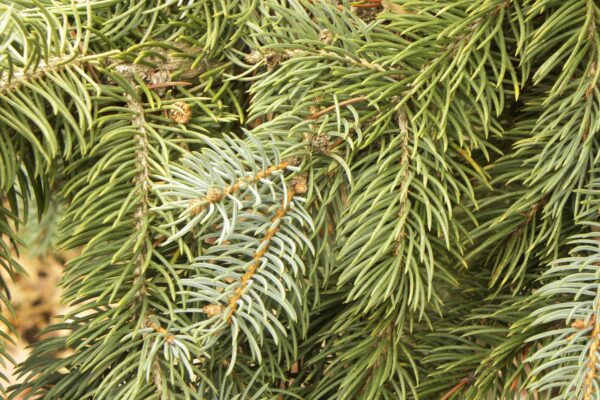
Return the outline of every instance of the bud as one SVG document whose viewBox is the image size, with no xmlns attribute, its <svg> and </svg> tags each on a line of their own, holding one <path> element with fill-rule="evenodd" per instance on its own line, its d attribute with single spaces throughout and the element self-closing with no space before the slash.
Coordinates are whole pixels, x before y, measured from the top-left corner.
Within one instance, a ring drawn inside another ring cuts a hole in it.
<svg viewBox="0 0 600 400">
<path fill-rule="evenodd" d="M 184 124 L 188 123 L 191 119 L 192 115 L 192 111 L 189 105 L 182 101 L 180 101 L 174 104 L 176 108 L 171 110 L 169 114 L 171 119 L 177 123 Z"/>
</svg>

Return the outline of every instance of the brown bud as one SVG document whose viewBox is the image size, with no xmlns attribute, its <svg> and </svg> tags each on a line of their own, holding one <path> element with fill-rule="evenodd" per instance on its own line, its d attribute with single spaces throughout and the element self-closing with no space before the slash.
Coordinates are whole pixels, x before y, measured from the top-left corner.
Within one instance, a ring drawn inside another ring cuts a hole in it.
<svg viewBox="0 0 600 400">
<path fill-rule="evenodd" d="M 581 330 L 587 327 L 587 325 L 584 320 L 575 320 L 571 325 L 571 327 L 576 329 Z"/>
<path fill-rule="evenodd" d="M 204 241 L 206 244 L 213 245 L 216 243 L 217 239 L 212 237 L 211 237 L 204 239 Z"/>
<path fill-rule="evenodd" d="M 319 40 L 327 45 L 331 44 L 333 41 L 333 35 L 328 29 L 324 29 L 320 31 L 319 36 Z"/>
<path fill-rule="evenodd" d="M 244 57 L 247 62 L 251 64 L 255 64 L 259 63 L 262 59 L 262 55 L 259 51 L 255 50 L 250 53 L 245 55 L 245 57 Z"/>
<path fill-rule="evenodd" d="M 571 327 L 580 330 L 585 329 L 591 326 L 595 325 L 595 323 L 596 319 L 593 315 L 589 321 L 582 320 L 584 319 L 579 319 L 572 322 Z"/>
<path fill-rule="evenodd" d="M 204 306 L 202 310 L 206 314 L 210 317 L 213 317 L 221 314 L 223 310 L 223 306 L 219 304 L 211 304 Z"/>
<path fill-rule="evenodd" d="M 296 193 L 301 194 L 302 194 L 306 193 L 308 189 L 307 184 L 307 178 L 306 174 L 302 174 L 292 178 L 290 181 L 290 184 Z"/>
<path fill-rule="evenodd" d="M 188 123 L 192 117 L 192 111 L 189 105 L 182 101 L 178 101 L 180 102 L 175 103 L 175 109 L 171 110 L 169 114 L 171 119 L 177 123 L 184 124 Z"/>
<path fill-rule="evenodd" d="M 371 1 L 366 1 L 351 7 L 351 11 L 358 17 L 367 23 L 369 23 L 376 20 L 378 14 L 384 10 L 381 0 L 373 0 Z"/>
<path fill-rule="evenodd" d="M 325 154 L 329 153 L 330 149 L 330 144 L 328 136 L 324 135 L 318 135 L 311 138 L 311 144 L 314 151 L 319 152 L 317 153 Z"/>
<path fill-rule="evenodd" d="M 291 166 L 299 166 L 302 162 L 303 158 L 298 156 L 294 156 L 287 159 L 286 160 L 288 165 Z"/>
<path fill-rule="evenodd" d="M 264 61 L 270 71 L 286 60 L 287 56 L 285 54 L 281 54 L 274 52 L 269 52 L 264 55 Z"/>
<path fill-rule="evenodd" d="M 222 193 L 220 189 L 216 188 L 210 188 L 207 192 L 206 199 L 208 202 L 213 203 L 220 201 L 222 197 Z"/>
</svg>

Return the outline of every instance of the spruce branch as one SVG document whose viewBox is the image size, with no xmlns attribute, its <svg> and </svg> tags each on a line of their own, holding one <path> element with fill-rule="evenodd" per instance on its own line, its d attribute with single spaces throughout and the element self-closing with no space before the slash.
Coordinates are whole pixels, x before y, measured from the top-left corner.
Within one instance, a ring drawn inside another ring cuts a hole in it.
<svg viewBox="0 0 600 400">
<path fill-rule="evenodd" d="M 223 200 L 227 196 L 237 193 L 244 185 L 255 184 L 262 179 L 270 177 L 273 173 L 280 172 L 293 165 L 293 161 L 283 161 L 278 164 L 267 167 L 264 171 L 260 171 L 253 176 L 244 176 L 231 185 L 222 189 L 210 188 L 205 196 L 199 199 L 195 199 L 190 202 L 189 210 L 190 210 L 192 214 L 198 214 L 206 209 L 211 204 L 217 203 Z"/>
<path fill-rule="evenodd" d="M 79 58 L 70 56 L 66 56 L 62 58 L 55 57 L 48 60 L 48 62 L 42 61 L 33 68 L 23 69 L 16 70 L 4 77 L 0 81 L 0 93 L 4 94 L 4 93 L 18 89 L 26 82 L 32 82 L 38 79 L 40 79 L 51 73 L 58 72 L 65 68 L 72 67 L 81 67 L 82 64 Z"/>
<path fill-rule="evenodd" d="M 411 181 L 410 166 L 410 157 L 409 136 L 409 130 L 407 116 L 403 111 L 398 111 L 398 124 L 400 129 L 400 133 L 403 137 L 401 145 L 402 152 L 400 161 L 402 174 L 402 182 L 398 190 L 401 196 L 400 201 L 400 211 L 398 219 L 400 221 L 401 227 L 398 231 L 395 239 L 397 243 L 397 247 L 394 251 L 395 256 L 399 251 L 399 247 L 402 246 L 402 241 L 405 237 L 406 231 L 405 226 L 405 222 L 409 212 L 410 203 L 409 202 L 409 189 Z"/>
<path fill-rule="evenodd" d="M 246 61 L 255 64 L 260 63 L 265 64 L 271 68 L 284 61 L 296 57 L 302 58 L 308 56 L 320 56 L 338 61 L 364 69 L 380 72 L 391 72 L 397 74 L 397 71 L 385 67 L 376 63 L 349 53 L 340 51 L 339 53 L 323 49 L 289 49 L 278 47 L 274 47 L 264 54 L 257 52 L 251 53 L 246 56 Z M 328 36 L 322 37 L 326 42 L 329 41 Z"/>
<path fill-rule="evenodd" d="M 591 339 L 591 344 L 589 348 L 588 359 L 588 372 L 585 379 L 585 383 L 586 389 L 584 399 L 587 400 L 593 400 L 595 391 L 595 386 L 594 382 L 596 378 L 597 374 L 597 370 L 596 363 L 597 365 L 598 352 L 600 344 L 600 324 L 596 323 L 593 323 L 593 328 L 590 335 Z M 598 310 L 598 300 L 595 303 L 595 310 L 596 314 Z"/>
<path fill-rule="evenodd" d="M 597 369 L 598 353 L 600 349 L 600 323 L 596 320 L 600 314 L 600 290 L 597 290 L 596 298 L 594 299 L 592 309 L 592 314 L 588 324 L 591 329 L 590 338 L 591 344 L 589 345 L 587 366 L 588 370 L 585 380 L 585 391 L 584 400 L 593 400 L 596 387 L 595 382 L 598 370 Z M 600 233 L 600 229 L 596 226 L 592 226 L 591 231 L 597 234 Z M 600 237 L 594 237 L 598 242 L 598 246 L 600 246 Z M 588 326 L 584 326 L 584 328 L 588 328 Z"/>
<path fill-rule="evenodd" d="M 0 155 L 0 191 L 7 196 L 0 211 L 0 269 L 16 270 L 9 243 L 17 243 L 24 204 L 35 198 L 42 213 L 55 186 L 60 186 L 67 208 L 60 229 L 63 246 L 82 250 L 66 267 L 61 285 L 70 311 L 48 330 L 68 333 L 39 341 L 19 371 L 25 378 L 8 396 L 45 399 L 122 400 L 283 399 L 380 400 L 467 399 L 598 399 L 598 270 L 599 148 L 600 9 L 594 0 L 491 0 L 487 1 L 369 0 L 340 4 L 336 1 L 280 0 L 84 1 L 71 4 L 41 0 L 0 0 Z"/>
<path fill-rule="evenodd" d="M 138 206 L 134 213 L 134 227 L 138 237 L 134 242 L 139 243 L 139 248 L 133 248 L 135 264 L 133 286 L 139 288 L 138 296 L 136 300 L 141 306 L 144 302 L 147 293 L 146 282 L 146 268 L 151 252 L 148 247 L 147 232 L 149 207 L 150 177 L 148 139 L 146 129 L 146 123 L 143 104 L 128 93 L 125 97 L 127 104 L 133 115 L 132 124 L 136 131 L 134 138 L 136 149 L 136 160 L 135 165 L 137 173 L 134 179 L 140 198 Z M 148 315 L 136 315 L 142 322 L 142 328 L 149 327 L 164 336 L 167 344 L 172 344 L 174 339 L 166 330 L 152 321 L 147 322 Z M 155 370 L 153 382 L 158 392 L 162 393 L 163 386 L 162 381 L 162 376 L 159 372 L 160 364 L 157 359 L 155 363 Z"/>
<path fill-rule="evenodd" d="M 281 220 L 289 209 L 293 198 L 298 193 L 303 193 L 299 183 L 287 189 L 285 193 L 285 197 L 282 205 L 275 213 L 272 218 L 272 225 L 266 232 L 260 242 L 259 248 L 255 252 L 253 258 L 253 262 L 247 270 L 242 276 L 240 280 L 239 285 L 235 290 L 234 295 L 226 302 L 228 311 L 225 317 L 226 323 L 232 324 L 232 318 L 238 307 L 238 303 L 241 299 L 249 283 L 253 278 L 257 271 L 262 266 L 262 260 L 271 245 L 273 238 L 278 231 Z M 214 307 L 219 305 L 212 305 Z"/>
<path fill-rule="evenodd" d="M 134 272 L 136 279 L 133 286 L 138 286 L 138 281 L 142 283 L 141 296 L 146 292 L 143 286 L 144 276 L 144 267 L 147 263 L 148 252 L 146 236 L 146 230 L 149 208 L 150 178 L 148 140 L 146 130 L 146 123 L 143 106 L 140 102 L 128 94 L 126 96 L 127 106 L 133 114 L 133 118 L 132 123 L 136 131 L 134 138 L 136 145 L 136 160 L 135 165 L 137 173 L 134 179 L 140 198 L 138 207 L 134 213 L 135 225 L 134 225 L 137 236 L 136 243 L 140 243 L 139 249 L 133 249 L 135 252 L 135 261 L 137 265 Z"/>
<path fill-rule="evenodd" d="M 47 60 L 40 60 L 37 64 L 23 68 L 14 69 L 5 74 L 0 81 L 0 94 L 17 90 L 21 88 L 27 83 L 33 83 L 38 80 L 46 78 L 48 76 L 66 69 L 77 69 L 84 68 L 95 62 L 102 62 L 118 55 L 120 50 L 110 50 L 103 53 L 95 54 L 74 54 L 57 57 L 52 57 Z"/>
</svg>

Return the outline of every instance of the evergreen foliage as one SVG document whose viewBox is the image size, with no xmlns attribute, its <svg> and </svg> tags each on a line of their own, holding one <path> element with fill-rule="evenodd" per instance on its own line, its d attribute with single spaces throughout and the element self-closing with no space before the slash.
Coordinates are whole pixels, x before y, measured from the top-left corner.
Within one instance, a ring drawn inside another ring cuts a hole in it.
<svg viewBox="0 0 600 400">
<path fill-rule="evenodd" d="M 19 227 L 54 210 L 57 198 L 63 205 L 57 240 L 61 247 L 82 249 L 65 270 L 62 287 L 70 311 L 47 329 L 67 334 L 39 341 L 19 370 L 23 384 L 1 389 L 9 399 L 118 400 L 239 399 L 600 399 L 600 137 L 600 2 L 593 0 L 45 0 L 0 0 L 0 233 L 0 265 L 10 278 L 24 272 L 10 251 L 20 243 Z M 0 361 L 7 362 L 8 321 L 1 318 Z M 0 305 L 11 310 L 5 282 L 0 280 Z"/>
</svg>

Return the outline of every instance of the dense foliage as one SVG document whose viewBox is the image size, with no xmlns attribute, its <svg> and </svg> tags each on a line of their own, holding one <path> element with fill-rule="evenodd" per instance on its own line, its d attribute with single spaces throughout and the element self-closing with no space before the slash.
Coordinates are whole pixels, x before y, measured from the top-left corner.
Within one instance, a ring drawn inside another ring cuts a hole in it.
<svg viewBox="0 0 600 400">
<path fill-rule="evenodd" d="M 82 249 L 65 271 L 62 286 L 70 312 L 48 329 L 68 333 L 38 342 L 20 370 L 24 384 L 4 389 L 10 398 L 126 400 L 228 399 L 600 399 L 600 133 L 600 3 L 596 0 L 237 0 L 0 0 L 0 192 L 1 266 L 13 276 L 24 271 L 11 257 L 23 222 L 42 216 L 57 197 L 65 204 L 58 232 L 61 247 Z M 10 309 L 9 293 L 2 291 L 0 302 Z"/>
</svg>

